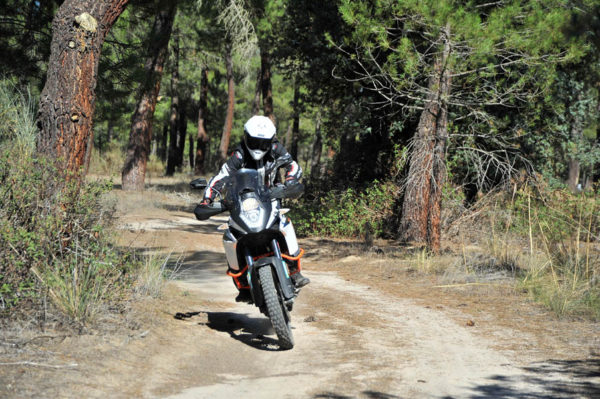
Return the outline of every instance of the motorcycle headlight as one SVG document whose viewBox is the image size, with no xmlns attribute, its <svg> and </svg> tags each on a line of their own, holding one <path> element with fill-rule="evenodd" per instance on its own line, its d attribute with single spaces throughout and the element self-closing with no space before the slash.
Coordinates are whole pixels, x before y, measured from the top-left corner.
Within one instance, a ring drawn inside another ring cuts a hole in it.
<svg viewBox="0 0 600 399">
<path fill-rule="evenodd" d="M 243 212 L 249 212 L 253 211 L 258 210 L 258 209 L 260 205 L 259 201 L 255 198 L 249 197 L 251 198 L 247 198 L 242 201 L 241 208 Z"/>
</svg>

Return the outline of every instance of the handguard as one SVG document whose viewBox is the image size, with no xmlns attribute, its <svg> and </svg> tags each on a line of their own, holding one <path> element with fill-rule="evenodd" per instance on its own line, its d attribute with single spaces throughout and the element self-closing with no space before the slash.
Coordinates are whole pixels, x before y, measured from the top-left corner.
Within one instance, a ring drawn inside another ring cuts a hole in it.
<svg viewBox="0 0 600 399">
<path fill-rule="evenodd" d="M 278 199 L 294 199 L 299 198 L 302 194 L 304 190 L 304 186 L 301 182 L 297 184 L 287 185 L 286 186 L 280 185 L 275 186 L 271 191 L 271 197 Z"/>
<path fill-rule="evenodd" d="M 225 211 L 226 209 L 222 203 L 210 204 L 212 205 L 204 204 L 200 204 L 195 207 L 194 212 L 197 219 L 203 221 L 209 219 L 209 218 Z"/>
</svg>

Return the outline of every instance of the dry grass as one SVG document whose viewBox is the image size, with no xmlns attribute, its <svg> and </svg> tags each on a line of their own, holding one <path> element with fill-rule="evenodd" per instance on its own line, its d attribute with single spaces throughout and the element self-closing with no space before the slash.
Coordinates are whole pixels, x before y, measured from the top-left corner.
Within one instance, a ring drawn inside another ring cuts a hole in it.
<svg viewBox="0 0 600 399">
<path fill-rule="evenodd" d="M 101 152 L 97 148 L 93 148 L 90 160 L 89 173 L 93 175 L 100 175 L 115 179 L 120 177 L 122 168 L 125 160 L 125 156 L 119 145 L 116 143 L 110 143 L 107 149 Z"/>
<path fill-rule="evenodd" d="M 100 152 L 97 148 L 93 148 L 90 160 L 89 175 L 97 175 L 107 177 L 116 180 L 120 180 L 122 170 L 125 160 L 125 151 L 116 143 L 110 143 L 104 151 Z M 159 182 L 167 185 L 174 177 L 165 177 L 166 164 L 155 155 L 151 155 L 147 163 L 146 176 L 146 183 L 149 187 Z M 181 179 L 177 176 L 187 176 L 189 171 L 184 167 L 184 171 L 176 174 L 175 179 Z"/>
<path fill-rule="evenodd" d="M 465 271 L 487 269 L 488 274 L 494 271 L 507 273 L 516 278 L 515 287 L 526 291 L 535 299 L 560 316 L 582 316 L 600 319 L 600 247 L 597 243 L 599 230 L 597 209 L 598 197 L 591 195 L 573 195 L 560 191 L 541 191 L 526 187 L 520 190 L 515 189 L 512 193 L 497 193 L 484 198 L 472 208 L 453 218 L 448 225 L 448 235 L 454 239 L 448 243 L 455 253 L 463 253 Z M 437 260 L 422 260 L 422 268 L 439 269 L 444 267 L 426 264 Z M 479 248 L 476 252 L 463 250 L 474 246 Z M 440 258 L 439 263 L 447 262 Z"/>
<path fill-rule="evenodd" d="M 134 291 L 138 294 L 144 296 L 149 296 L 153 298 L 157 298 L 161 297 L 164 288 L 167 282 L 176 278 L 179 268 L 182 263 L 182 257 L 180 256 L 173 261 L 173 250 L 167 254 L 153 253 L 146 254 L 139 269 L 136 272 L 136 281 L 134 287 Z"/>
</svg>

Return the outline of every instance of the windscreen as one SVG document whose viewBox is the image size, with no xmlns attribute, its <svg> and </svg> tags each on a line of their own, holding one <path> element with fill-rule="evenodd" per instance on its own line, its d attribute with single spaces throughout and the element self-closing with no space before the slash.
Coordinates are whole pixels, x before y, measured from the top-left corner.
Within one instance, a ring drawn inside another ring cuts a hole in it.
<svg viewBox="0 0 600 399">
<path fill-rule="evenodd" d="M 246 192 L 253 192 L 257 193 L 260 199 L 264 201 L 268 200 L 268 191 L 263 183 L 260 175 L 256 169 L 240 169 L 230 176 L 230 178 L 226 188 L 228 200 L 234 202 L 238 201 L 240 195 Z"/>
<path fill-rule="evenodd" d="M 270 218 L 271 212 L 271 207 L 270 194 L 263 182 L 264 178 L 257 170 L 251 169 L 240 169 L 230 176 L 229 182 L 226 186 L 227 191 L 226 195 L 227 207 L 230 211 L 230 215 L 233 221 L 246 233 L 257 233 L 265 229 Z"/>
</svg>

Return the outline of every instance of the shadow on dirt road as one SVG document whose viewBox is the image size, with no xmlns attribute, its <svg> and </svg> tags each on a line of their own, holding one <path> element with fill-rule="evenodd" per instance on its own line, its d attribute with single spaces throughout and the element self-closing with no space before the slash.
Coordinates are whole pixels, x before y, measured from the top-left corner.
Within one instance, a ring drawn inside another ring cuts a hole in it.
<svg viewBox="0 0 600 399">
<path fill-rule="evenodd" d="M 217 331 L 229 333 L 232 338 L 252 347 L 260 350 L 273 351 L 279 350 L 278 340 L 265 336 L 274 334 L 270 321 L 263 316 L 256 317 L 252 317 L 246 314 L 227 312 L 208 312 L 208 322 L 206 326 Z"/>
<path fill-rule="evenodd" d="M 268 351 L 274 351 L 278 350 L 278 341 L 265 335 L 273 335 L 274 331 L 269 320 L 264 317 L 253 317 L 245 313 L 225 312 L 195 311 L 191 312 L 176 312 L 174 319 L 184 320 L 199 315 L 205 315 L 207 321 L 201 321 L 196 324 L 207 327 L 215 331 L 228 333 L 230 337 L 253 348 Z"/>
<path fill-rule="evenodd" d="M 600 398 L 600 380 L 595 383 L 591 380 L 600 378 L 600 356 L 592 359 L 578 360 L 550 360 L 543 362 L 537 362 L 522 368 L 526 373 L 522 380 L 530 386 L 540 388 L 534 392 L 520 389 L 518 382 L 513 376 L 496 375 L 489 377 L 489 383 L 480 385 L 472 388 L 473 394 L 467 397 L 475 399 L 486 398 L 516 398 L 535 399 L 558 398 Z"/>
</svg>

